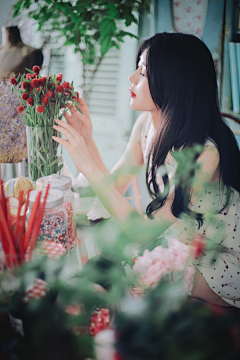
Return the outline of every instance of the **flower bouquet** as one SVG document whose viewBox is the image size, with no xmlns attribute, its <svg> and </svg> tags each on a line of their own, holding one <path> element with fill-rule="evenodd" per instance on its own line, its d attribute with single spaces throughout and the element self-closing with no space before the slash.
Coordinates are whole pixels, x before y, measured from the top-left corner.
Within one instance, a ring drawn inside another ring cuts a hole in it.
<svg viewBox="0 0 240 360">
<path fill-rule="evenodd" d="M 27 128 L 28 159 L 29 167 L 29 176 L 32 181 L 36 181 L 40 177 L 59 173 L 63 165 L 62 156 L 62 146 L 52 140 L 52 136 L 60 136 L 59 132 L 53 128 L 55 118 L 61 118 L 67 110 L 74 104 L 81 106 L 77 101 L 78 92 L 74 92 L 73 83 L 65 82 L 62 83 L 62 74 L 52 76 L 42 77 L 39 74 L 40 70 L 39 66 L 34 66 L 33 70 L 25 69 L 30 72 L 24 77 L 19 75 L 17 79 L 13 77 L 10 80 L 16 91 L 20 104 L 18 108 L 18 113 L 23 114 L 23 118 Z M 20 79 L 22 89 L 19 92 L 16 85 Z M 62 115 L 59 110 L 64 108 Z M 77 110 L 81 112 L 78 106 L 76 106 Z"/>
</svg>

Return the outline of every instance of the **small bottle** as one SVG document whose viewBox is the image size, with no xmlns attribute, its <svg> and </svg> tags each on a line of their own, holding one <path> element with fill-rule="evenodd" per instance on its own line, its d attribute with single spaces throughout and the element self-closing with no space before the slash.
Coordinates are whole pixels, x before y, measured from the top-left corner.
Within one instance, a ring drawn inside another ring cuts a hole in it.
<svg viewBox="0 0 240 360">
<path fill-rule="evenodd" d="M 59 190 L 63 192 L 64 200 L 64 206 L 67 212 L 68 218 L 68 229 L 69 247 L 71 251 L 77 244 L 76 228 L 75 215 L 75 200 L 73 192 L 71 190 L 72 185 L 72 181 L 70 177 L 63 175 L 58 175 L 54 174 L 52 175 L 39 178 L 36 182 L 37 188 L 43 185 L 45 189 L 50 182 L 50 189 L 55 189 Z"/>
<path fill-rule="evenodd" d="M 47 198 L 43 216 L 41 223 L 39 232 L 38 241 L 54 241 L 63 245 L 69 252 L 68 231 L 68 219 L 67 212 L 64 206 L 64 201 L 63 194 L 61 191 L 54 189 L 49 189 L 48 197 Z M 37 189 L 30 192 L 29 199 L 29 203 L 27 211 L 27 220 L 28 222 L 31 213 L 32 207 L 36 199 L 38 193 Z M 45 189 L 43 189 L 41 197 L 41 203 L 44 198 Z"/>
</svg>

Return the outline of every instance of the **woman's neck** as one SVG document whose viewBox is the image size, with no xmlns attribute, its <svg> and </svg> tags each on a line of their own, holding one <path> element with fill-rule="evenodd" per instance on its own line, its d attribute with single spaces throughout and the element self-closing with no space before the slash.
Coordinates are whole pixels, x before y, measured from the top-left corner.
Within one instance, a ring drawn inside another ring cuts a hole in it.
<svg viewBox="0 0 240 360">
<path fill-rule="evenodd" d="M 161 119 L 162 112 L 161 109 L 156 110 L 150 111 L 152 124 L 153 124 L 155 131 L 158 129 Z"/>
<path fill-rule="evenodd" d="M 2 46 L 15 46 L 20 42 L 22 42 L 20 35 L 20 33 L 18 27 L 14 26 L 15 27 L 11 27 L 5 28 L 7 27 L 1 27 L 2 33 Z"/>
</svg>

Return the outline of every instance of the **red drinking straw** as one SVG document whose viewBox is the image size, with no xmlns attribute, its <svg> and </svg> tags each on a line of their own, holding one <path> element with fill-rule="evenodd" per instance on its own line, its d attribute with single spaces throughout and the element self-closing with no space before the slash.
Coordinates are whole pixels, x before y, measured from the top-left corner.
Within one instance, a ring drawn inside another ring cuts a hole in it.
<svg viewBox="0 0 240 360">
<path fill-rule="evenodd" d="M 13 266 L 13 261 L 18 265 L 17 255 L 15 249 L 13 245 L 12 239 L 10 234 L 7 222 L 2 208 L 2 204 L 0 202 L 0 217 L 2 226 L 3 234 L 3 239 L 5 234 L 5 239 L 7 239 L 8 245 L 8 249 L 9 249 L 8 253 L 6 253 L 5 252 L 6 257 L 6 259 L 8 254 L 10 255 L 10 266 Z"/>
<path fill-rule="evenodd" d="M 19 203 L 17 215 L 17 219 L 14 233 L 15 241 L 15 243 L 18 247 L 18 233 L 20 225 L 20 216 L 21 208 L 23 197 L 23 193 L 25 192 L 21 189 L 19 193 Z"/>
<path fill-rule="evenodd" d="M 1 196 L 1 200 L 4 214 L 6 215 L 6 205 L 4 192 L 3 181 L 4 180 L 0 180 L 0 184 Z"/>
<path fill-rule="evenodd" d="M 25 225 L 26 215 L 27 210 L 29 202 L 29 198 L 31 189 L 28 189 L 26 196 L 26 201 L 25 205 L 24 214 L 22 218 L 22 222 L 20 227 L 19 244 L 19 252 L 21 259 L 22 262 L 24 262 L 24 239 L 23 234 Z"/>
<path fill-rule="evenodd" d="M 50 186 L 50 183 L 48 183 L 44 197 L 44 199 L 38 215 L 38 217 L 35 223 L 34 228 L 32 234 L 31 245 L 31 249 L 32 251 L 35 247 L 39 231 L 40 226 L 42 219 L 45 207 L 48 194 Z"/>
<path fill-rule="evenodd" d="M 34 202 L 30 217 L 28 224 L 28 226 L 25 235 L 24 242 L 23 247 L 24 245 L 24 254 L 25 254 L 27 249 L 31 234 L 33 226 L 34 221 L 35 219 L 36 213 L 38 209 L 41 195 L 41 191 L 39 191 L 39 193 L 37 195 L 35 202 Z"/>
</svg>

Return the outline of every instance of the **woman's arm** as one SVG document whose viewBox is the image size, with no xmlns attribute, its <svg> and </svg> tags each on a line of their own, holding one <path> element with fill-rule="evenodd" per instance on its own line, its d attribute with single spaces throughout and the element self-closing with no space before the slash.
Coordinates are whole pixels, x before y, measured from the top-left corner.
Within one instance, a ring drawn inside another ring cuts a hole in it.
<svg viewBox="0 0 240 360">
<path fill-rule="evenodd" d="M 153 240 L 169 227 L 173 223 L 177 220 L 172 214 L 169 202 L 164 205 L 158 212 L 159 216 L 157 220 L 150 220 L 139 215 L 115 188 L 113 183 L 109 177 L 104 175 L 104 174 L 95 164 L 90 155 L 84 139 L 69 125 L 60 120 L 55 119 L 56 122 L 61 126 L 56 127 L 66 138 L 67 140 L 54 137 L 55 140 L 63 145 L 69 153 L 78 170 L 84 174 L 90 183 L 94 191 L 113 218 L 121 227 L 124 232 L 134 241 L 140 243 Z M 130 217 L 132 217 L 131 222 L 125 220 Z"/>
<path fill-rule="evenodd" d="M 117 163 L 111 171 L 115 183 L 115 187 L 121 195 L 125 194 L 131 183 L 134 176 L 138 174 L 143 164 L 143 159 L 141 147 L 141 131 L 149 113 L 145 112 L 140 114 L 133 127 L 130 138 L 125 151 Z M 84 140 L 88 149 L 90 156 L 95 164 L 101 171 L 104 175 L 108 175 L 109 171 L 103 162 L 92 135 L 92 123 L 86 102 L 78 96 L 78 101 L 81 105 L 82 114 L 78 111 L 74 105 L 70 107 L 71 116 L 67 113 L 64 115 L 69 125 L 71 125 Z"/>
</svg>

